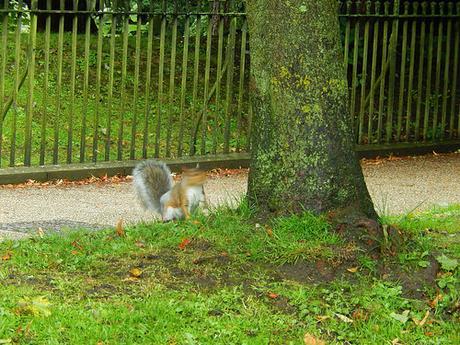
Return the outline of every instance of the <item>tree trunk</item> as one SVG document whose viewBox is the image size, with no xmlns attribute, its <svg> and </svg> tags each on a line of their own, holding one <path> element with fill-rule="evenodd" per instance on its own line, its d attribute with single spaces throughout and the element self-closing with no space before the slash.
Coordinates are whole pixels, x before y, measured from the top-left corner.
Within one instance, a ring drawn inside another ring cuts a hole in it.
<svg viewBox="0 0 460 345">
<path fill-rule="evenodd" d="M 254 121 L 252 137 L 252 160 L 249 178 L 248 195 L 250 201 L 260 213 L 272 212 L 279 214 L 299 213 L 306 209 L 315 212 L 335 211 L 357 214 L 373 219 L 377 217 L 365 183 L 359 162 L 355 154 L 351 118 L 348 108 L 348 93 L 340 42 L 337 0 L 247 0 L 247 7 L 251 53 L 251 78 L 250 89 L 254 111 Z"/>
</svg>

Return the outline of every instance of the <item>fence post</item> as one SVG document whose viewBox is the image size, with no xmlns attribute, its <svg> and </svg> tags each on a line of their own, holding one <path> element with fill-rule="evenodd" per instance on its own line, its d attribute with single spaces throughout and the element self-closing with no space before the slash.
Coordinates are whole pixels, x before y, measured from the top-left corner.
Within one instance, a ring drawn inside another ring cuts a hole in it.
<svg viewBox="0 0 460 345">
<path fill-rule="evenodd" d="M 166 13 L 166 1 L 164 0 L 162 2 L 163 13 L 161 22 L 160 45 L 159 69 L 158 92 L 157 120 L 155 142 L 155 151 L 154 156 L 158 159 L 160 152 L 161 120 L 162 114 L 163 96 L 164 82 L 165 42 L 166 26 L 167 22 Z"/>
<path fill-rule="evenodd" d="M 433 118 L 432 131 L 432 136 L 431 140 L 432 142 L 436 141 L 438 125 L 439 109 L 440 88 L 441 70 L 442 54 L 442 50 L 444 30 L 444 25 L 442 20 L 439 20 L 438 25 L 437 48 L 436 58 L 435 91 Z M 443 2 L 438 4 L 432 4 L 433 6 L 432 14 L 436 14 L 436 5 L 438 5 L 439 9 L 439 15 L 443 16 L 444 12 L 444 6 Z M 441 117 L 442 120 L 442 114 Z"/>
<path fill-rule="evenodd" d="M 236 152 L 240 152 L 242 125 L 242 111 L 244 92 L 247 91 L 243 88 L 244 86 L 245 73 L 246 57 L 247 33 L 247 22 L 245 18 L 244 19 L 242 30 L 240 56 L 239 79 L 238 101 L 237 112 L 237 135 Z"/>
<path fill-rule="evenodd" d="M 130 158 L 131 160 L 135 159 L 136 149 L 137 121 L 138 121 L 138 100 L 139 84 L 140 62 L 141 36 L 142 21 L 142 17 L 139 13 L 141 10 L 142 2 L 141 0 L 137 0 L 137 22 L 136 33 L 135 56 L 135 67 L 133 87 L 134 88 L 133 95 L 133 118 L 131 132 Z"/>
<path fill-rule="evenodd" d="M 182 72 L 181 88 L 180 109 L 179 127 L 178 144 L 177 153 L 180 158 L 183 153 L 184 122 L 185 105 L 187 85 L 188 62 L 190 30 L 190 18 L 188 4 L 188 0 L 186 2 L 186 14 L 184 28 L 184 44 L 183 49 Z"/>
<path fill-rule="evenodd" d="M 148 155 L 148 147 L 149 129 L 150 105 L 150 95 L 152 63 L 153 37 L 153 29 L 154 19 L 153 15 L 150 15 L 149 18 L 148 37 L 147 42 L 147 63 L 146 67 L 145 88 L 145 97 L 144 120 L 143 139 L 142 154 L 142 158 L 146 159 Z M 150 0 L 150 12 L 153 12 L 153 0 Z M 160 114 L 160 106 L 158 106 L 158 117 Z"/>
<path fill-rule="evenodd" d="M 127 102 L 126 93 L 127 65 L 128 51 L 128 33 L 129 16 L 125 13 L 122 17 L 123 32 L 122 35 L 122 65 L 120 91 L 120 96 L 121 106 L 119 110 L 118 127 L 117 157 L 117 160 L 121 161 L 123 159 L 124 125 L 124 120 L 126 109 L 126 100 Z M 129 9 L 124 9 L 130 11 L 130 7 Z"/>
<path fill-rule="evenodd" d="M 85 28 L 84 57 L 84 70 L 83 93 L 83 103 L 82 116 L 81 127 L 80 150 L 80 163 L 83 163 L 85 160 L 86 144 L 87 114 L 88 110 L 88 99 L 89 77 L 90 40 L 91 38 L 90 34 L 91 24 L 91 18 L 88 13 L 86 17 Z M 93 12 L 95 9 L 95 0 L 86 0 L 86 9 Z"/>
<path fill-rule="evenodd" d="M 407 51 L 408 21 L 407 17 L 405 17 L 403 27 L 402 48 L 402 53 L 400 71 L 400 81 L 398 109 L 397 128 L 397 132 L 395 138 L 396 142 L 400 141 L 401 137 L 402 127 L 402 118 L 404 103 L 405 80 Z M 404 3 L 404 16 L 408 16 L 409 4 L 406 0 Z M 410 102 L 410 98 L 411 96 L 409 92 L 406 93 L 407 102 Z"/>
<path fill-rule="evenodd" d="M 424 65 L 425 43 L 425 37 L 426 25 L 425 21 L 422 21 L 421 26 L 421 31 L 419 45 L 420 49 L 419 56 L 418 77 L 417 88 L 417 97 L 416 116 L 416 120 L 414 133 L 414 137 L 415 141 L 418 141 L 420 132 L 421 106 L 422 101 L 423 83 L 423 71 Z M 422 1 L 421 5 L 422 9 L 422 15 L 426 16 L 427 3 Z M 418 5 L 414 2 L 414 6 Z"/>
<path fill-rule="evenodd" d="M 10 161 L 9 165 L 14 166 L 16 162 L 16 142 L 17 128 L 18 108 L 17 104 L 21 81 L 20 74 L 20 66 L 21 60 L 20 56 L 21 50 L 21 40 L 22 20 L 23 0 L 19 0 L 18 5 L 20 9 L 17 13 L 17 23 L 15 35 L 15 64 L 14 62 L 15 70 L 15 77 L 13 95 L 12 99 L 12 103 L 14 108 L 13 117 L 11 125 L 10 157 Z M 27 68 L 26 72 L 25 77 L 27 74 Z"/>
<path fill-rule="evenodd" d="M 228 35 L 227 44 L 227 55 L 228 63 L 226 81 L 226 88 L 225 111 L 225 119 L 224 138 L 224 142 L 223 153 L 229 153 L 230 139 L 230 135 L 231 119 L 233 111 L 232 103 L 233 97 L 234 64 L 235 48 L 236 24 L 236 18 L 232 16 L 230 24 L 230 31 Z"/>
<path fill-rule="evenodd" d="M 443 81 L 444 81 L 443 88 L 442 114 L 442 124 L 441 137 L 440 139 L 441 141 L 445 139 L 445 134 L 446 128 L 448 96 L 449 79 L 450 61 L 451 43 L 452 25 L 452 21 L 451 17 L 449 17 L 447 24 L 446 43 L 445 61 Z M 453 13 L 453 6 L 452 2 L 448 2 L 448 15 L 451 16 Z"/>
<path fill-rule="evenodd" d="M 408 88 L 408 92 L 406 112 L 406 130 L 405 141 L 409 143 L 411 129 L 412 107 L 413 100 L 412 99 L 413 82 L 415 73 L 414 68 L 415 70 L 415 58 L 416 42 L 417 38 L 416 33 L 417 25 L 417 21 L 413 20 L 411 28 L 410 58 L 409 73 Z M 417 15 L 418 3 L 413 3 L 412 14 Z"/>
<path fill-rule="evenodd" d="M 113 110 L 113 97 L 114 75 L 115 53 L 115 45 L 117 20 L 118 18 L 116 14 L 118 5 L 118 0 L 113 0 L 112 6 L 111 11 L 112 9 L 111 21 L 112 19 L 111 28 L 110 38 L 109 69 L 108 67 L 109 75 L 108 88 L 107 109 L 106 130 L 105 147 L 105 161 L 110 161 L 111 141 L 112 120 Z"/>
<path fill-rule="evenodd" d="M 364 123 L 365 99 L 367 75 L 368 52 L 369 38 L 369 31 L 370 25 L 369 18 L 367 18 L 365 23 L 364 30 L 364 38 L 363 57 L 361 83 L 360 106 L 358 124 L 358 139 L 357 141 L 359 145 L 362 141 Z M 366 15 L 370 15 L 371 4 L 370 1 L 366 1 Z M 371 114 L 368 115 L 371 116 Z"/>
<path fill-rule="evenodd" d="M 459 62 L 459 55 L 460 33 L 460 21 L 457 20 L 455 32 L 454 47 L 453 74 L 452 89 L 451 93 L 452 93 L 450 108 L 449 138 L 451 140 L 454 136 L 454 129 L 456 108 L 455 106 L 457 87 L 458 68 Z M 457 138 L 460 138 L 460 110 L 458 115 L 458 125 Z M 456 11 L 457 15 L 460 15 L 460 3 L 457 3 Z"/>
<path fill-rule="evenodd" d="M 167 116 L 168 114 L 167 123 L 166 148 L 166 157 L 170 157 L 171 155 L 172 125 L 173 127 L 173 106 L 175 90 L 176 59 L 177 43 L 178 20 L 177 15 L 177 0 L 175 0 L 174 11 L 172 26 L 171 45 L 170 65 L 169 82 L 169 90 L 167 110 Z"/>
<path fill-rule="evenodd" d="M 7 48 L 8 28 L 8 14 L 9 13 L 5 12 L 2 21 L 2 35 L 1 54 L 0 77 L 0 168 L 2 165 L 3 140 L 4 110 L 5 101 L 4 103 L 5 90 L 5 81 L 4 79 L 6 71 Z M 9 0 L 4 0 L 3 8 L 6 12 L 8 10 Z"/>
<path fill-rule="evenodd" d="M 392 32 L 390 37 L 389 56 L 390 61 L 389 74 L 388 99 L 387 113 L 386 130 L 386 142 L 389 143 L 392 137 L 393 120 L 394 100 L 395 79 L 396 73 L 396 55 L 399 33 L 399 0 L 395 0 L 393 7 L 393 14 L 394 16 L 392 26 Z"/>
<path fill-rule="evenodd" d="M 30 29 L 29 44 L 29 60 L 28 78 L 29 82 L 28 89 L 28 99 L 26 120 L 25 129 L 25 140 L 24 161 L 24 165 L 29 166 L 31 165 L 31 153 L 32 147 L 31 143 L 32 139 L 32 128 L 33 112 L 34 104 L 33 97 L 34 93 L 35 71 L 35 53 L 36 41 L 37 19 L 37 15 L 36 11 L 38 7 L 38 0 L 31 0 L 31 7 L 32 11 L 31 14 Z"/>
</svg>

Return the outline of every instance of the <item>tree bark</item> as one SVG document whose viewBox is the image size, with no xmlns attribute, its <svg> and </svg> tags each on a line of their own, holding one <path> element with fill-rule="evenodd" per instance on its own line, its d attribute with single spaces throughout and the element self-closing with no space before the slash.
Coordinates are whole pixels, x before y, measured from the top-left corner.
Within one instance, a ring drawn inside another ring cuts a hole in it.
<svg viewBox="0 0 460 345">
<path fill-rule="evenodd" d="M 297 213 L 308 210 L 318 213 L 333 211 L 357 214 L 373 219 L 377 217 L 365 183 L 360 165 L 355 153 L 351 118 L 348 108 L 348 94 L 346 77 L 344 73 L 339 31 L 337 0 L 247 0 L 247 13 L 249 26 L 251 55 L 251 76 L 250 89 L 254 114 L 254 121 L 252 137 L 252 159 L 249 177 L 248 198 L 259 212 L 281 214 Z"/>
</svg>

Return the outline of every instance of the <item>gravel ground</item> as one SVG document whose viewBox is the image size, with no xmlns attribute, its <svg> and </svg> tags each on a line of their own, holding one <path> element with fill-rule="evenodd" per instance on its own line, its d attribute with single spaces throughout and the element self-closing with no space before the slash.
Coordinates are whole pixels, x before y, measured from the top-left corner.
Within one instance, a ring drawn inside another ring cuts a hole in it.
<svg viewBox="0 0 460 345">
<path fill-rule="evenodd" d="M 91 227 L 95 229 L 114 225 L 120 217 L 127 223 L 133 223 L 152 220 L 155 216 L 141 210 L 135 197 L 130 183 L 122 182 L 102 185 L 95 184 L 76 186 L 58 186 L 13 188 L 9 187 L 0 188 L 0 238 L 20 238 L 36 232 L 39 227 L 45 231 L 56 231 L 65 228 Z M 363 169 L 366 181 L 377 211 L 382 214 L 399 214 L 417 209 L 424 209 L 437 205 L 445 205 L 453 203 L 460 203 L 460 154 L 434 155 L 388 160 L 374 160 L 363 162 Z M 211 205 L 217 205 L 235 202 L 246 190 L 247 176 L 245 172 L 238 175 L 211 177 L 205 186 L 205 190 Z"/>
</svg>

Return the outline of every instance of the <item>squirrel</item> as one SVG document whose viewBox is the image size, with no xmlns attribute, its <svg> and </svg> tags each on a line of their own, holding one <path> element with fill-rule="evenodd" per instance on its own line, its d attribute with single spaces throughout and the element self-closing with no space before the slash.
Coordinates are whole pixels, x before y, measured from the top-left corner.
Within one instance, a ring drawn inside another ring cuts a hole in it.
<svg viewBox="0 0 460 345">
<path fill-rule="evenodd" d="M 133 182 L 135 190 L 142 205 L 145 209 L 159 213 L 164 221 L 170 221 L 176 219 L 189 218 L 191 213 L 199 206 L 200 202 L 206 202 L 203 186 L 206 180 L 206 176 L 205 172 L 196 168 L 188 169 L 184 169 L 181 181 L 174 184 L 171 175 L 171 171 L 164 162 L 153 160 L 147 160 L 137 164 L 133 171 Z"/>
</svg>

